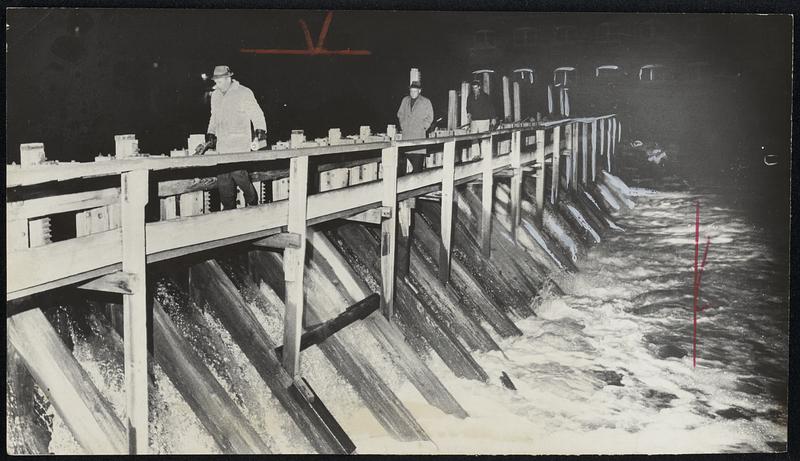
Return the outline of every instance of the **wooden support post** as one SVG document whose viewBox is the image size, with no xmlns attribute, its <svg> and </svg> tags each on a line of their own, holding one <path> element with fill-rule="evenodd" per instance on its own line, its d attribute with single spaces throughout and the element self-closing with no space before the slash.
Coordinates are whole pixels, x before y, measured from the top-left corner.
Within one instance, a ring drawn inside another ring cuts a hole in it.
<svg viewBox="0 0 800 461">
<path fill-rule="evenodd" d="M 606 119 L 600 119 L 599 122 L 600 129 L 599 134 L 600 153 L 599 154 L 600 158 L 602 159 L 604 155 L 608 155 L 606 148 L 607 141 L 607 137 L 605 127 L 606 123 Z"/>
<path fill-rule="evenodd" d="M 404 277 L 408 274 L 409 266 L 411 230 L 413 206 L 412 202 L 414 199 L 402 200 L 398 205 L 397 219 L 399 230 L 396 239 L 396 262 L 395 277 Z"/>
<path fill-rule="evenodd" d="M 132 294 L 123 296 L 124 323 L 124 355 L 126 391 L 126 407 L 129 450 L 129 454 L 145 454 L 148 449 L 148 412 L 147 355 L 148 333 L 147 326 L 148 308 L 146 284 L 145 207 L 148 201 L 148 170 L 136 170 L 121 174 L 122 271 L 136 275 L 129 283 L 129 288 Z"/>
<path fill-rule="evenodd" d="M 21 219 L 11 220 L 7 219 L 6 225 L 7 252 L 29 248 L 29 233 L 28 220 L 25 218 Z"/>
<path fill-rule="evenodd" d="M 51 225 L 49 217 L 45 217 L 41 218 L 28 220 L 29 236 L 29 244 L 31 248 L 47 245 L 51 243 Z"/>
<path fill-rule="evenodd" d="M 567 188 L 571 187 L 572 169 L 573 168 L 572 159 L 573 146 L 572 142 L 573 138 L 572 133 L 572 124 L 566 124 L 564 127 L 564 133 L 565 149 L 567 152 L 566 159 L 565 157 L 566 162 L 564 176 L 565 184 Z"/>
<path fill-rule="evenodd" d="M 484 256 L 488 258 L 491 252 L 491 219 L 493 195 L 493 173 L 492 162 L 494 142 L 493 135 L 481 141 L 481 153 L 482 157 L 481 162 L 482 168 L 482 204 L 481 227 L 481 251 Z"/>
<path fill-rule="evenodd" d="M 561 127 L 556 125 L 553 129 L 553 137 L 552 135 L 553 143 L 552 168 L 551 183 L 551 204 L 555 204 L 557 202 L 560 178 L 560 159 L 561 155 L 560 136 Z"/>
<path fill-rule="evenodd" d="M 588 178 L 588 157 L 589 153 L 588 148 L 588 131 L 591 125 L 588 123 L 582 123 L 581 126 L 582 143 L 581 154 L 581 172 L 582 184 L 586 185 Z"/>
<path fill-rule="evenodd" d="M 454 140 L 444 144 L 442 179 L 441 214 L 441 241 L 439 251 L 439 269 L 438 278 L 444 285 L 449 281 L 452 244 L 453 216 L 455 198 L 454 187 L 455 157 L 456 144 Z"/>
<path fill-rule="evenodd" d="M 122 454 L 127 452 L 124 427 L 108 401 L 103 397 L 90 378 L 61 340 L 57 333 L 40 309 L 36 308 L 19 313 L 7 318 L 7 336 L 10 343 L 20 355 L 26 366 L 59 415 L 70 429 L 75 439 L 88 454 Z"/>
<path fill-rule="evenodd" d="M 545 129 L 537 129 L 536 134 L 536 162 L 538 170 L 536 174 L 536 212 L 535 221 L 541 225 L 543 216 L 544 206 L 545 174 L 546 170 L 545 165 L 545 141 L 546 133 Z"/>
<path fill-rule="evenodd" d="M 591 181 L 593 184 L 596 180 L 597 154 L 598 136 L 598 121 L 594 119 L 591 123 Z"/>
<path fill-rule="evenodd" d="M 608 165 L 608 172 L 611 173 L 612 171 L 612 158 L 615 154 L 616 143 L 617 121 L 615 117 L 610 120 L 611 124 L 611 135 L 609 136 L 609 140 L 610 148 L 609 146 Z"/>
<path fill-rule="evenodd" d="M 448 93 L 448 107 L 447 130 L 455 130 L 458 126 L 458 119 L 457 121 L 458 113 L 458 102 L 457 97 L 456 90 L 450 90 Z"/>
<path fill-rule="evenodd" d="M 613 119 L 605 119 L 606 123 L 608 127 L 606 137 L 606 149 L 607 171 L 610 172 L 611 170 L 611 159 L 612 151 L 611 153 L 612 146 L 613 132 L 612 125 Z"/>
<path fill-rule="evenodd" d="M 503 94 L 503 110 L 504 120 L 510 120 L 512 112 L 511 104 L 510 89 L 509 80 L 507 76 L 502 76 Z"/>
<path fill-rule="evenodd" d="M 285 302 L 286 308 L 283 341 L 285 349 L 282 361 L 284 367 L 294 380 L 298 377 L 300 369 L 300 344 L 303 326 L 303 311 L 304 307 L 303 288 L 304 266 L 306 238 L 307 204 L 308 156 L 291 158 L 290 165 L 289 212 L 287 228 L 288 232 L 300 235 L 300 243 L 299 248 L 287 248 L 284 253 Z"/>
<path fill-rule="evenodd" d="M 521 218 L 522 177 L 521 158 L 521 141 L 522 131 L 516 131 L 512 133 L 510 158 L 513 175 L 511 179 L 511 234 L 516 244 L 517 242 L 517 231 Z M 515 85 L 519 83 L 515 82 Z"/>
<path fill-rule="evenodd" d="M 462 82 L 461 88 L 460 101 L 460 126 L 465 126 L 468 122 L 467 107 L 467 103 L 469 95 L 470 89 L 470 84 L 467 82 Z"/>
<path fill-rule="evenodd" d="M 397 212 L 395 212 L 397 205 L 397 167 L 398 149 L 395 145 L 382 150 L 383 192 L 382 205 L 392 210 L 391 216 L 382 222 L 381 239 L 381 287 L 382 291 L 381 302 L 382 314 L 391 321 L 394 313 L 394 297 L 396 241 Z"/>
<path fill-rule="evenodd" d="M 520 84 L 516 80 L 513 84 L 513 98 L 514 116 L 513 121 L 517 122 L 521 121 L 521 105 Z"/>
<path fill-rule="evenodd" d="M 485 93 L 490 95 L 491 93 L 491 72 L 485 72 L 482 74 L 483 82 L 482 88 Z"/>
<path fill-rule="evenodd" d="M 577 190 L 579 178 L 578 172 L 579 168 L 578 164 L 579 158 L 579 130 L 580 126 L 577 122 L 572 124 L 572 137 L 571 162 L 572 166 L 571 170 L 572 176 L 570 184 L 573 191 Z"/>
</svg>

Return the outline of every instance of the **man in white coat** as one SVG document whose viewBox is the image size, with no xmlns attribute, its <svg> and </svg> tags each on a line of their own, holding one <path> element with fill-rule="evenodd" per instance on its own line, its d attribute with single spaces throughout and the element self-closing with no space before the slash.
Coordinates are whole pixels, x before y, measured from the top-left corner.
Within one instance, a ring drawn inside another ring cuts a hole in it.
<svg viewBox="0 0 800 461">
<path fill-rule="evenodd" d="M 417 80 L 411 83 L 409 90 L 409 95 L 404 97 L 399 107 L 397 114 L 401 129 L 403 140 L 423 138 L 427 138 L 427 131 L 433 121 L 434 115 L 432 105 L 429 99 L 421 95 L 421 84 Z M 426 148 L 405 152 L 412 155 L 408 157 L 412 164 L 414 172 L 420 171 L 424 164 Z M 401 173 L 405 171 L 406 155 L 399 155 Z"/>
<path fill-rule="evenodd" d="M 216 66 L 212 78 L 216 84 L 210 100 L 211 114 L 206 136 L 206 143 L 197 147 L 196 154 L 202 154 L 210 150 L 219 154 L 249 152 L 259 142 L 265 142 L 267 138 L 265 117 L 251 90 L 232 78 L 233 74 L 228 66 Z M 242 190 L 247 207 L 258 204 L 258 196 L 250 180 L 248 172 L 243 169 L 217 174 L 217 185 L 223 210 L 236 209 L 236 185 Z M 255 140 L 251 131 L 251 122 L 254 129 Z"/>
</svg>

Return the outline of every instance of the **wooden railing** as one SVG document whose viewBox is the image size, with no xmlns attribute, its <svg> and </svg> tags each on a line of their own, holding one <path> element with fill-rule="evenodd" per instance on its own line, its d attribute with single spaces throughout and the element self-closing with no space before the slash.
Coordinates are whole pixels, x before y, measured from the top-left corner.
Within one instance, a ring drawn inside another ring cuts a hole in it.
<svg viewBox="0 0 800 461">
<path fill-rule="evenodd" d="M 240 242 L 285 249 L 286 311 L 282 360 L 290 376 L 297 376 L 302 328 L 304 262 L 307 226 L 339 218 L 359 220 L 381 225 L 382 311 L 387 318 L 393 318 L 397 239 L 408 239 L 413 198 L 441 190 L 441 225 L 440 278 L 449 279 L 455 185 L 472 181 L 482 181 L 481 251 L 490 254 L 492 183 L 497 175 L 511 176 L 512 236 L 520 222 L 522 177 L 525 171 L 535 171 L 537 219 L 540 223 L 544 207 L 547 166 L 550 172 L 550 201 L 556 203 L 562 179 L 570 189 L 593 182 L 603 159 L 609 172 L 620 127 L 614 115 L 539 123 L 514 123 L 490 132 L 419 139 L 215 155 L 164 158 L 142 157 L 90 163 L 73 163 L 27 167 L 7 166 L 7 301 L 70 284 L 123 294 L 126 390 L 131 452 L 146 452 L 147 435 L 147 339 L 145 287 L 147 264 Z M 214 176 L 219 169 L 233 167 L 249 170 L 259 193 L 259 205 L 212 213 L 207 194 L 216 187 Z M 405 175 L 398 175 L 398 156 L 406 151 L 427 148 L 426 170 Z M 49 230 L 51 217 L 74 214 L 75 234 L 53 242 Z M 158 219 L 147 220 L 146 204 L 158 200 Z M 480 146 L 480 157 L 472 158 L 475 146 Z M 309 190 L 309 169 L 316 172 Z M 271 199 L 264 192 L 269 183 Z M 187 171 L 197 177 L 185 178 Z"/>
</svg>

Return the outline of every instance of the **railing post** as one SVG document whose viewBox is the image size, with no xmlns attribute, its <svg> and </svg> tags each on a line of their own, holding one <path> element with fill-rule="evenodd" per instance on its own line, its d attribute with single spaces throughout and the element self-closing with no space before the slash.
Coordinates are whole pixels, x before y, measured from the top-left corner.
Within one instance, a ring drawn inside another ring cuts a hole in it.
<svg viewBox="0 0 800 461">
<path fill-rule="evenodd" d="M 508 76 L 502 76 L 503 96 L 503 120 L 507 120 L 511 118 L 512 112 L 511 103 L 510 84 Z"/>
<path fill-rule="evenodd" d="M 610 174 L 611 170 L 611 157 L 612 153 L 611 151 L 612 147 L 613 131 L 613 120 L 609 118 L 606 121 L 608 126 L 606 136 L 606 150 L 607 170 Z"/>
<path fill-rule="evenodd" d="M 553 146 L 552 165 L 551 188 L 551 204 L 555 205 L 557 201 L 558 195 L 560 176 L 560 159 L 561 155 L 560 148 L 560 135 L 561 127 L 556 125 L 553 129 Z"/>
<path fill-rule="evenodd" d="M 572 124 L 568 123 L 569 124 L 564 125 L 565 149 L 568 153 L 566 157 L 566 169 L 565 173 L 564 178 L 566 182 L 566 187 L 569 188 L 572 186 L 572 170 L 573 166 L 572 159 L 573 147 Z"/>
<path fill-rule="evenodd" d="M 493 197 L 493 153 L 494 143 L 493 136 L 491 135 L 481 141 L 481 147 L 482 187 L 482 204 L 481 227 L 481 250 L 483 255 L 488 258 L 491 251 L 491 217 Z"/>
<path fill-rule="evenodd" d="M 516 80 L 513 84 L 513 90 L 514 112 L 514 121 L 518 123 L 521 119 L 521 105 L 520 84 Z"/>
<path fill-rule="evenodd" d="M 300 346 L 303 327 L 302 323 L 304 307 L 303 288 L 305 251 L 306 246 L 307 204 L 308 170 L 309 160 L 307 156 L 291 158 L 289 176 L 289 211 L 286 231 L 300 235 L 300 243 L 299 248 L 285 248 L 284 253 L 285 308 L 282 363 L 285 369 L 292 378 L 297 378 L 300 370 Z"/>
<path fill-rule="evenodd" d="M 596 180 L 597 154 L 598 155 L 597 149 L 598 145 L 598 120 L 596 119 L 591 122 L 592 124 L 592 150 L 591 167 L 592 173 L 591 177 L 591 181 L 593 184 Z"/>
<path fill-rule="evenodd" d="M 588 154 L 589 156 L 588 147 L 588 131 L 591 125 L 588 123 L 581 123 L 582 129 L 581 131 L 582 135 L 581 164 L 581 172 L 582 184 L 586 185 L 588 178 Z"/>
<path fill-rule="evenodd" d="M 447 129 L 452 130 L 456 129 L 458 125 L 458 119 L 457 121 L 458 113 L 457 109 L 458 107 L 457 93 L 456 90 L 450 90 L 448 93 L 448 108 Z"/>
<path fill-rule="evenodd" d="M 511 236 L 517 244 L 517 229 L 521 220 L 521 206 L 522 184 L 521 149 L 521 143 L 522 131 L 512 131 L 510 159 L 513 175 L 511 179 L 511 186 L 510 190 L 511 196 Z"/>
<path fill-rule="evenodd" d="M 381 224 L 381 286 L 382 290 L 381 307 L 383 314 L 387 319 L 392 320 L 394 309 L 393 303 L 394 297 L 396 241 L 397 207 L 397 172 L 398 150 L 397 145 L 382 149 L 382 161 L 383 175 L 382 179 L 383 189 L 382 206 L 390 211 L 390 216 L 384 218 Z"/>
<path fill-rule="evenodd" d="M 455 159 L 456 144 L 455 140 L 444 143 L 442 171 L 441 219 L 441 243 L 439 255 L 439 279 L 443 284 L 449 281 L 452 242 L 453 215 L 455 198 L 454 187 Z"/>
<path fill-rule="evenodd" d="M 537 129 L 535 138 L 536 142 L 536 162 L 538 170 L 536 174 L 536 220 L 538 224 L 542 223 L 544 204 L 545 176 L 546 169 L 545 166 L 545 141 L 546 133 L 545 129 Z"/>
<path fill-rule="evenodd" d="M 129 454 L 144 454 L 148 452 L 148 373 L 147 362 L 148 350 L 147 311 L 145 225 L 145 206 L 148 201 L 148 170 L 135 170 L 121 174 L 122 271 L 137 275 L 129 286 L 132 294 L 123 296 L 124 326 L 124 366 L 126 393 L 126 406 Z"/>
<path fill-rule="evenodd" d="M 612 169 L 612 158 L 615 154 L 616 146 L 617 124 L 616 116 L 611 119 L 611 127 L 610 146 L 608 162 L 608 172 L 611 173 Z"/>
<path fill-rule="evenodd" d="M 579 135 L 580 125 L 576 122 L 571 124 L 572 138 L 571 162 L 572 166 L 571 170 L 572 176 L 570 184 L 573 191 L 577 191 L 579 178 L 578 172 L 579 148 Z"/>
</svg>

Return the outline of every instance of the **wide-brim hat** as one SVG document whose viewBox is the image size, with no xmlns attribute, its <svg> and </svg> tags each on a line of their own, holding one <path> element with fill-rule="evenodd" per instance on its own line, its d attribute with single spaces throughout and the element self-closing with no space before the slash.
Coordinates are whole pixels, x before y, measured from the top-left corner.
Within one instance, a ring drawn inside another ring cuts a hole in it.
<svg viewBox="0 0 800 461">
<path fill-rule="evenodd" d="M 482 82 L 478 79 L 476 78 L 471 81 L 471 85 L 473 85 L 482 86 Z"/>
<path fill-rule="evenodd" d="M 422 87 L 420 82 L 418 81 L 412 81 L 409 86 L 409 88 L 414 88 L 421 89 Z"/>
<path fill-rule="evenodd" d="M 220 78 L 233 76 L 234 75 L 228 66 L 221 65 L 215 67 L 211 79 L 215 79 Z"/>
</svg>

